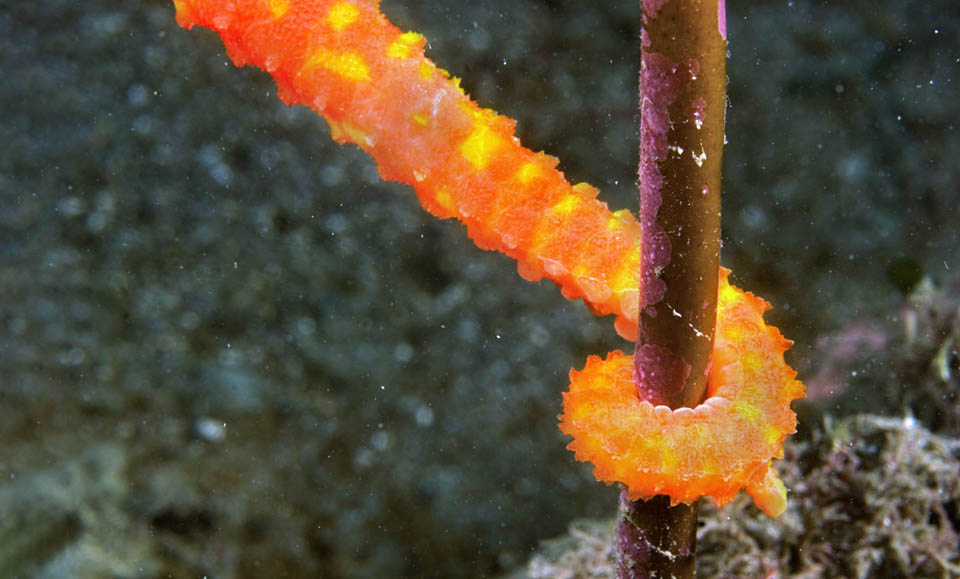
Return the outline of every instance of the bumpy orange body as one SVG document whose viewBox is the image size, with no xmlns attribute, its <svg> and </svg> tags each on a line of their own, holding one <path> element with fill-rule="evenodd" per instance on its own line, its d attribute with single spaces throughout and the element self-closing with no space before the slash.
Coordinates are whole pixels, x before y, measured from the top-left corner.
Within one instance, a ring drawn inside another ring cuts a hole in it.
<svg viewBox="0 0 960 579">
<path fill-rule="evenodd" d="M 569 447 L 579 459 L 593 463 L 597 480 L 626 483 L 631 499 L 648 499 L 657 494 L 669 495 L 674 502 L 689 502 L 708 494 L 720 504 L 729 502 L 742 487 L 752 495 L 758 507 L 774 517 L 786 508 L 784 487 L 770 464 L 771 458 L 782 458 L 782 441 L 795 430 L 796 419 L 788 404 L 803 395 L 803 385 L 795 379 L 795 372 L 784 363 L 783 354 L 791 344 L 775 328 L 764 323 L 761 315 L 770 307 L 764 300 L 729 285 L 727 270 L 722 270 L 719 286 L 718 314 L 707 400 L 695 408 L 670 409 L 638 399 L 633 378 L 633 359 L 616 350 L 603 360 L 592 355 L 582 371 L 572 371 L 570 391 L 564 394 L 564 414 L 561 418 L 560 430 L 575 437 Z"/>
<path fill-rule="evenodd" d="M 589 184 L 570 184 L 556 168 L 557 159 L 522 147 L 514 135 L 514 121 L 476 105 L 460 88 L 458 82 L 424 56 L 425 39 L 417 33 L 399 31 L 381 14 L 376 0 L 174 0 L 178 21 L 183 27 L 202 26 L 218 31 L 236 65 L 257 65 L 273 75 L 284 103 L 310 106 L 327 120 L 334 140 L 358 145 L 376 160 L 382 178 L 413 185 L 424 208 L 440 218 L 456 217 L 479 247 L 501 251 L 517 261 L 520 274 L 528 280 L 551 278 L 569 300 L 581 298 L 598 315 L 615 314 L 617 331 L 628 340 L 636 338 L 639 295 L 640 225 L 629 211 L 611 212 Z M 789 343 L 762 322 L 763 302 L 727 285 L 723 277 L 710 400 L 698 408 L 674 411 L 642 401 L 628 388 L 630 358 L 615 352 L 605 362 L 592 357 L 583 372 L 573 372 L 560 429 L 575 437 L 570 446 L 578 458 L 594 462 L 598 480 L 625 482 L 636 499 L 663 493 L 686 503 L 706 494 L 724 503 L 745 486 L 769 515 L 782 510 L 785 493 L 769 462 L 782 454 L 781 440 L 794 429 L 795 418 L 788 405 L 803 392 L 781 355 Z"/>
<path fill-rule="evenodd" d="M 557 169 L 557 159 L 522 147 L 514 135 L 514 122 L 474 103 L 464 94 L 458 82 L 423 56 L 424 36 L 399 31 L 379 11 L 378 3 L 370 0 L 334 1 L 302 0 L 176 0 L 177 18 L 181 26 L 201 25 L 218 31 L 236 65 L 251 64 L 272 73 L 284 103 L 310 106 L 327 119 L 334 139 L 355 144 L 375 158 L 382 178 L 413 185 L 423 206 L 438 218 L 455 217 L 466 225 L 468 234 L 480 248 L 498 250 L 516 259 L 521 276 L 534 281 L 546 276 L 558 284 L 568 299 L 585 298 L 596 313 L 618 315 L 617 329 L 626 337 L 635 337 L 638 302 L 635 271 L 639 262 L 639 224 L 629 211 L 611 213 L 603 202 L 596 199 L 597 190 L 586 184 L 571 185 Z"/>
</svg>

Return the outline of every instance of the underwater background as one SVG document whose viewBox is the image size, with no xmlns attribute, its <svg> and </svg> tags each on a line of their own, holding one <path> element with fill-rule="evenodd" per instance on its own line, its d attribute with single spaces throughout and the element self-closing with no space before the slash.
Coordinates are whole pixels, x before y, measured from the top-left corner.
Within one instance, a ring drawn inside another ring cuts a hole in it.
<svg viewBox="0 0 960 579">
<path fill-rule="evenodd" d="M 409 187 L 381 181 L 365 153 L 332 143 L 325 123 L 308 109 L 284 107 L 265 72 L 234 68 L 212 31 L 179 29 L 169 1 L 0 1 L 0 497 L 0 577 L 408 577 L 561 576 L 580 563 L 533 551 L 579 519 L 612 517 L 618 491 L 595 482 L 587 465 L 576 463 L 556 425 L 568 371 L 591 354 L 625 347 L 607 319 L 595 319 L 580 302 L 567 302 L 549 282 L 526 283 L 507 257 L 473 248 L 458 223 L 430 218 Z M 737 283 L 775 305 L 765 318 L 797 343 L 786 355 L 807 385 L 810 399 L 796 404 L 802 424 L 780 466 L 791 493 L 788 513 L 772 522 L 741 500 L 717 515 L 705 508 L 702 576 L 949 576 L 959 574 L 960 262 L 960 90 L 960 6 L 954 1 L 734 1 L 727 6 L 730 45 L 723 260 Z M 427 35 L 429 57 L 456 76 L 476 101 L 518 121 L 518 135 L 528 147 L 555 155 L 570 180 L 591 182 L 614 209 L 635 207 L 639 1 L 382 1 L 382 9 L 398 27 Z M 600 530 L 577 523 L 573 538 L 603 536 Z M 732 545 L 747 545 L 763 556 L 736 555 Z"/>
</svg>

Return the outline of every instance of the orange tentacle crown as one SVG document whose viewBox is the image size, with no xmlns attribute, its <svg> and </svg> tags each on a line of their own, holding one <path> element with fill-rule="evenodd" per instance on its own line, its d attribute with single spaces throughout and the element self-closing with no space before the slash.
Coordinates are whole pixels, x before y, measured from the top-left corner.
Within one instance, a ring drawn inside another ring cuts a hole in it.
<svg viewBox="0 0 960 579">
<path fill-rule="evenodd" d="M 420 34 L 400 31 L 381 14 L 377 0 L 174 0 L 180 26 L 200 25 L 218 31 L 236 65 L 257 65 L 273 75 L 284 103 L 310 106 L 327 120 L 334 140 L 359 146 L 376 160 L 381 177 L 413 185 L 424 208 L 440 218 L 456 217 L 479 247 L 503 252 L 517 261 L 520 274 L 527 279 L 551 278 L 569 300 L 581 298 L 598 315 L 614 314 L 616 330 L 626 339 L 635 339 L 639 298 L 640 225 L 628 211 L 611 212 L 589 184 L 570 184 L 556 168 L 556 158 L 524 148 L 514 136 L 514 122 L 472 102 L 457 82 L 423 55 L 425 40 Z M 796 428 L 789 402 L 803 395 L 803 388 L 782 358 L 789 342 L 761 319 L 767 303 L 728 284 L 726 271 L 721 272 L 717 329 L 708 400 L 696 408 L 673 410 L 638 399 L 632 380 L 632 360 L 618 351 L 603 360 L 591 356 L 582 372 L 573 371 L 559 428 L 575 438 L 569 445 L 579 459 L 592 461 L 598 481 L 625 483 L 634 499 L 667 493 L 674 502 L 689 502 L 706 495 L 724 504 L 745 487 L 763 510 L 774 517 L 785 508 L 785 491 L 769 462 L 782 456 L 782 441 Z"/>
</svg>

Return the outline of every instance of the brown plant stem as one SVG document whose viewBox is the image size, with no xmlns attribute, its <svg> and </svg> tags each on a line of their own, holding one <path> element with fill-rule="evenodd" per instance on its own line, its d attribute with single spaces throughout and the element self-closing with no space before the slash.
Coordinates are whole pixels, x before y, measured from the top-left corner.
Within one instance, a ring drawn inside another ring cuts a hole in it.
<svg viewBox="0 0 960 579">
<path fill-rule="evenodd" d="M 659 495 L 647 501 L 631 501 L 627 495 L 626 490 L 622 488 L 619 501 L 617 539 L 617 550 L 618 578 L 677 577 L 694 577 L 697 521 L 696 507 L 682 504 L 672 507 L 668 496 Z"/>
<path fill-rule="evenodd" d="M 726 36 L 724 0 L 642 0 L 643 18 L 640 93 L 641 120 L 640 147 L 640 208 L 643 239 L 641 270 L 640 326 L 635 355 L 635 379 L 640 398 L 675 408 L 696 406 L 705 399 L 716 318 L 717 283 L 720 254 L 720 213 L 722 162 L 726 100 Z M 671 508 L 669 497 L 658 496 L 648 501 L 630 501 L 624 489 L 621 495 L 618 529 L 618 571 L 620 578 L 693 577 L 696 539 L 696 506 L 678 505 Z"/>
</svg>

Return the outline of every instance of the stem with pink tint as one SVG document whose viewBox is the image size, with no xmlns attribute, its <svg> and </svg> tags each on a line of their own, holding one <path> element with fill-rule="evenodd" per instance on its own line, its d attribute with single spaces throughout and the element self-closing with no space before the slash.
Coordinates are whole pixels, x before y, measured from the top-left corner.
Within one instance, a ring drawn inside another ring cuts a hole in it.
<svg viewBox="0 0 960 579">
<path fill-rule="evenodd" d="M 726 100 L 726 29 L 724 0 L 642 0 L 643 14 L 640 102 L 641 114 L 639 184 L 642 237 L 640 314 L 634 373 L 639 398 L 674 408 L 695 406 L 705 399 L 716 318 L 717 275 L 720 259 L 720 220 L 722 157 Z M 618 573 L 621 578 L 664 576 L 693 577 L 696 539 L 696 506 L 679 505 L 671 507 L 669 498 L 659 496 L 649 501 L 630 501 L 622 491 L 618 529 Z"/>
</svg>

